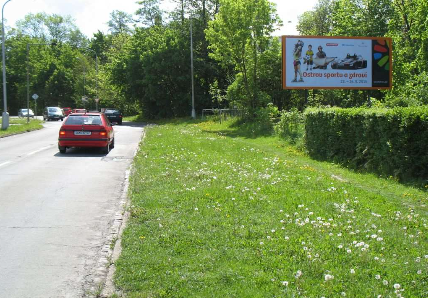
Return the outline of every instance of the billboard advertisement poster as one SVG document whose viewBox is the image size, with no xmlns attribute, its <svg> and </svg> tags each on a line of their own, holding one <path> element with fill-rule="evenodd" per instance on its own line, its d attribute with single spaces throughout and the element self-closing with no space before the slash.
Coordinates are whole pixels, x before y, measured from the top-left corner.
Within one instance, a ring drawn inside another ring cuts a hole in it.
<svg viewBox="0 0 429 298">
<path fill-rule="evenodd" d="M 283 89 L 390 89 L 392 85 L 392 42 L 390 38 L 360 37 L 332 37 L 310 36 L 282 36 L 283 63 L 282 67 L 283 73 Z"/>
</svg>

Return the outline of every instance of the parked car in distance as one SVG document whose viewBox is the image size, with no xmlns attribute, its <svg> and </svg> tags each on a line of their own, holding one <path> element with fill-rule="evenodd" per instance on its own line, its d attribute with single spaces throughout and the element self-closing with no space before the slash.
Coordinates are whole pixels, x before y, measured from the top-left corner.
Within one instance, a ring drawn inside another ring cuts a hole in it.
<svg viewBox="0 0 429 298">
<path fill-rule="evenodd" d="M 115 123 L 115 122 L 119 124 L 120 126 L 122 123 L 122 114 L 119 110 L 115 109 L 112 109 L 109 108 L 105 109 L 104 113 L 110 121 L 110 122 Z"/>
<path fill-rule="evenodd" d="M 85 113 L 88 111 L 86 109 L 82 109 L 78 108 L 80 109 L 73 109 L 72 113 Z"/>
<path fill-rule="evenodd" d="M 63 123 L 59 131 L 58 146 L 60 153 L 66 153 L 67 148 L 76 147 L 98 147 L 102 149 L 103 153 L 107 154 L 110 150 L 114 148 L 114 131 L 112 126 L 105 114 L 97 112 L 92 113 L 74 113 L 69 115 Z"/>
<path fill-rule="evenodd" d="M 62 107 L 63 113 L 65 117 L 72 113 L 72 109 L 69 107 L 64 107 L 63 109 Z"/>
<path fill-rule="evenodd" d="M 63 111 L 58 107 L 47 107 L 44 109 L 43 118 L 43 119 L 48 121 L 53 120 L 60 120 L 62 121 L 64 117 Z"/>
<path fill-rule="evenodd" d="M 31 109 L 27 110 L 29 109 L 20 109 L 18 112 L 18 117 L 30 117 L 34 118 L 34 113 Z"/>
</svg>

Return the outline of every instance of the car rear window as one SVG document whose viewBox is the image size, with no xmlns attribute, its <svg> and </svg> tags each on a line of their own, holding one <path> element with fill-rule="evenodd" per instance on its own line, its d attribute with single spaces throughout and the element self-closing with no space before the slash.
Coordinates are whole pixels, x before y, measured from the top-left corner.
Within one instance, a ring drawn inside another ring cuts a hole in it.
<svg viewBox="0 0 429 298">
<path fill-rule="evenodd" d="M 100 115 L 70 115 L 67 119 L 65 123 L 67 125 L 101 125 L 102 123 Z"/>
<path fill-rule="evenodd" d="M 48 111 L 51 112 L 56 112 L 60 110 L 59 108 L 49 108 Z"/>
</svg>

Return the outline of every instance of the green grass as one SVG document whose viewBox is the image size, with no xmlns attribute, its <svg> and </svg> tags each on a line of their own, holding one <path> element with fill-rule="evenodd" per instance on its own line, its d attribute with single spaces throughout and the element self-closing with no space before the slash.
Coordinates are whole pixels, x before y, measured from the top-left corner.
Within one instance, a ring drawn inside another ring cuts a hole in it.
<svg viewBox="0 0 429 298">
<path fill-rule="evenodd" d="M 27 119 L 23 119 L 9 118 L 9 127 L 5 130 L 1 130 L 0 128 L 0 137 L 4 137 L 31 131 L 36 130 L 43 128 L 43 121 L 35 119 L 30 119 L 30 123 L 27 123 Z M 1 122 L 1 116 L 0 118 L 0 124 Z"/>
<path fill-rule="evenodd" d="M 131 217 L 122 239 L 123 251 L 116 263 L 115 284 L 130 297 L 343 297 L 397 297 L 398 293 L 406 297 L 427 297 L 428 282 L 427 192 L 368 174 L 358 174 L 330 163 L 316 162 L 274 137 L 251 137 L 226 123 L 177 121 L 147 128 L 146 136 L 135 159 L 130 188 L 131 202 L 130 211 Z"/>
<path fill-rule="evenodd" d="M 133 116 L 127 116 L 123 117 L 123 121 L 132 122 L 145 122 L 141 115 L 135 115 Z"/>
</svg>

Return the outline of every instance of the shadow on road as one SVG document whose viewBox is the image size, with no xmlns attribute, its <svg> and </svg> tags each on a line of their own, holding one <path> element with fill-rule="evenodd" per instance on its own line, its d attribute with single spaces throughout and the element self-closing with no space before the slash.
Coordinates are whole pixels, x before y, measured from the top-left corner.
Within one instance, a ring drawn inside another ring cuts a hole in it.
<svg viewBox="0 0 429 298">
<path fill-rule="evenodd" d="M 79 148 L 71 147 L 73 148 L 68 148 L 65 154 L 63 153 L 58 152 L 53 156 L 61 158 L 80 157 L 104 157 L 108 155 L 104 153 L 103 153 L 101 148 Z"/>
</svg>

